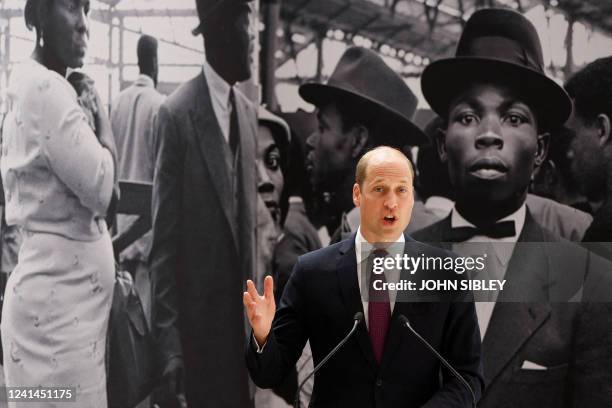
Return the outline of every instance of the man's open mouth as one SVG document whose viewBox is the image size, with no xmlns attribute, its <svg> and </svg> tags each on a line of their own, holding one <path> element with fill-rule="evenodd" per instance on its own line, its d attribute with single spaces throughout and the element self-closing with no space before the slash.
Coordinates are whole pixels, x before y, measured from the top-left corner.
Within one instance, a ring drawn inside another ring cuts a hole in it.
<svg viewBox="0 0 612 408">
<path fill-rule="evenodd" d="M 388 215 L 383 217 L 383 222 L 386 224 L 392 224 L 398 219 L 394 216 L 392 215 Z"/>
</svg>

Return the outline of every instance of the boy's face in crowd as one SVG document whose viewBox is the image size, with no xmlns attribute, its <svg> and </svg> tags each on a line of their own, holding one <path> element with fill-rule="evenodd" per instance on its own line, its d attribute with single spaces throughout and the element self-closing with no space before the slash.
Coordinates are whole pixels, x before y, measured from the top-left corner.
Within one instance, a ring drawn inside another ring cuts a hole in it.
<svg viewBox="0 0 612 408">
<path fill-rule="evenodd" d="M 280 222 L 280 196 L 284 186 L 284 178 L 280 166 L 281 160 L 280 149 L 276 143 L 271 130 L 269 126 L 260 124 L 258 128 L 257 153 L 256 159 L 257 167 L 258 191 L 275 221 Z"/>
<path fill-rule="evenodd" d="M 443 161 L 447 162 L 451 180 L 455 188 L 458 202 L 481 204 L 503 203 L 507 205 L 513 201 L 517 209 L 524 201 L 533 170 L 542 163 L 546 156 L 549 138 L 546 134 L 538 135 L 536 117 L 532 109 L 509 88 L 498 84 L 473 84 L 450 103 L 447 128 L 441 133 L 439 143 L 440 154 Z"/>
</svg>

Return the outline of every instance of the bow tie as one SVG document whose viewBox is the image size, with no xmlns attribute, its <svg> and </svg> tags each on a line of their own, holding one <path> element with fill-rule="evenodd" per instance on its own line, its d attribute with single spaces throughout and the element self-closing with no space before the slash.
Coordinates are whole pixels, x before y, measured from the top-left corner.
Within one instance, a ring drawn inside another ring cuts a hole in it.
<svg viewBox="0 0 612 408">
<path fill-rule="evenodd" d="M 504 221 L 480 227 L 476 227 L 464 226 L 451 228 L 450 235 L 447 240 L 449 242 L 464 242 L 478 235 L 486 236 L 495 239 L 510 237 L 514 236 L 516 234 L 514 221 Z"/>
</svg>

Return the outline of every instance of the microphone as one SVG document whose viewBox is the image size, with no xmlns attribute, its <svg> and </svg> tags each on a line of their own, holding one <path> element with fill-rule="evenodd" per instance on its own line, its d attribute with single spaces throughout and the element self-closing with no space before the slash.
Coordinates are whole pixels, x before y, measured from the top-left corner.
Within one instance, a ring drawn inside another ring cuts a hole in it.
<svg viewBox="0 0 612 408">
<path fill-rule="evenodd" d="M 294 401 L 294 408 L 300 408 L 300 399 L 299 399 L 302 389 L 305 384 L 326 362 L 346 343 L 356 330 L 357 326 L 362 322 L 364 318 L 364 314 L 361 312 L 356 312 L 353 318 L 353 326 L 349 332 L 338 344 L 338 345 L 327 354 L 324 359 L 319 362 L 314 368 L 312 372 L 301 382 L 296 393 Z"/>
<path fill-rule="evenodd" d="M 426 340 L 411 326 L 408 318 L 402 314 L 397 317 L 401 324 L 409 329 L 413 335 L 417 337 L 437 358 L 465 387 L 470 392 L 472 399 L 472 407 L 476 408 L 476 399 L 474 391 L 470 385 L 456 369 Z"/>
</svg>

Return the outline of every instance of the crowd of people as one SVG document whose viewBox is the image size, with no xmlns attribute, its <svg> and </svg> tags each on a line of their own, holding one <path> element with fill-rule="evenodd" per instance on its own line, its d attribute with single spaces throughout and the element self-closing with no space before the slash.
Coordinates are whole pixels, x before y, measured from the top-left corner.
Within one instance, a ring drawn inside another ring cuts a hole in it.
<svg viewBox="0 0 612 408">
<path fill-rule="evenodd" d="M 348 46 L 326 82 L 301 84 L 299 95 L 317 108 L 313 114 L 272 112 L 245 97 L 238 84 L 251 78 L 250 0 L 195 0 L 200 24 L 192 32 L 204 41 L 205 57 L 200 73 L 167 96 L 158 93 L 158 42 L 153 36 L 143 35 L 136 46 L 140 76 L 113 100 L 109 117 L 92 81 L 81 71 L 90 38 L 87 0 L 26 0 L 25 25 L 36 33 L 33 55 L 13 70 L 8 91 L 8 112 L 2 123 L 1 173 L 4 192 L 1 275 L 8 276 L 2 304 L 1 335 L 6 387 L 75 386 L 79 407 L 107 407 L 105 351 L 116 264 L 133 275 L 155 342 L 156 387 L 139 407 L 233 407 L 282 408 L 292 405 L 299 385 L 350 328 L 352 314 L 361 309 L 367 322 L 351 347 L 305 385 L 299 395 L 304 406 L 392 407 L 397 405 L 470 407 L 473 399 L 438 361 L 390 340 L 400 336 L 389 321 L 404 312 L 471 385 L 480 407 L 612 407 L 612 286 L 612 162 L 612 56 L 592 62 L 559 85 L 545 73 L 541 44 L 534 26 L 520 13 L 505 9 L 483 9 L 474 13 L 465 25 L 454 56 L 427 65 L 421 79 L 422 92 L 433 112 L 426 126 L 415 125 L 418 97 L 373 49 Z M 401 228 L 401 242 L 415 239 L 461 254 L 463 242 L 511 243 L 510 252 L 499 252 L 497 271 L 502 277 L 558 277 L 580 283 L 583 302 L 551 302 L 548 288 L 531 287 L 534 302 L 518 303 L 499 299 L 427 309 L 359 301 L 356 268 L 360 268 L 358 243 L 389 239 L 378 235 L 372 173 L 402 186 L 402 194 L 410 194 L 408 218 L 392 209 L 384 222 Z M 138 217 L 118 213 L 121 196 L 119 180 L 151 185 L 151 229 L 119 254 L 114 254 L 111 236 L 128 230 Z M 520 243 L 557 243 L 549 253 L 534 245 L 519 252 Z M 59 400 L 46 406 L 65 406 Z"/>
</svg>

